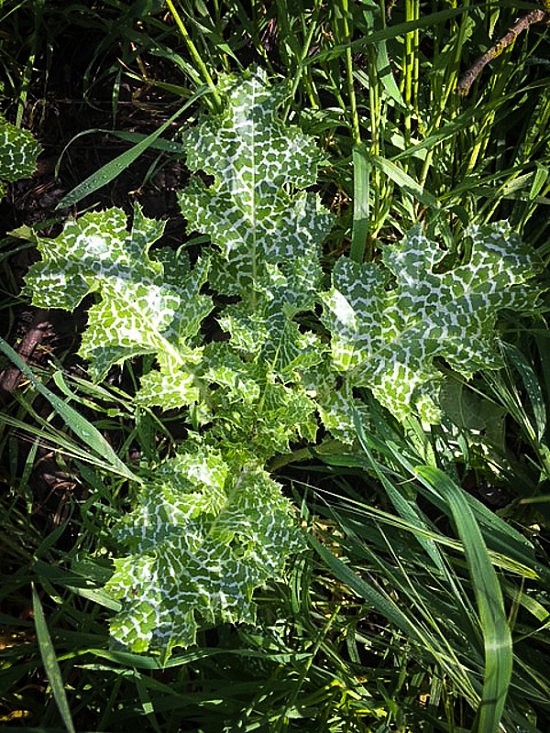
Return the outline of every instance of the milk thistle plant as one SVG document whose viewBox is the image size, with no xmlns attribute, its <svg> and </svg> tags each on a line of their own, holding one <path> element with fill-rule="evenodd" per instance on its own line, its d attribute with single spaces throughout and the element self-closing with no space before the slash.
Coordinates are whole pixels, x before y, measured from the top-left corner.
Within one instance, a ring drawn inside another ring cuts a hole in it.
<svg viewBox="0 0 550 733">
<path fill-rule="evenodd" d="M 242 76 L 222 76 L 217 87 L 223 110 L 205 114 L 197 126 L 182 134 L 189 169 L 200 172 L 178 196 L 189 229 L 207 234 L 211 243 L 193 264 L 183 249 L 151 248 L 163 233 L 164 222 L 146 218 L 136 205 L 130 229 L 121 209 L 92 212 L 68 223 L 58 238 L 38 240 L 42 260 L 31 267 L 25 286 L 36 307 L 75 309 L 90 292 L 96 294 L 80 349 L 95 380 L 102 380 L 112 367 L 144 354 L 155 356 L 134 397 L 138 405 L 179 411 L 188 433 L 175 454 L 157 465 L 141 467 L 136 505 L 114 530 L 123 552 L 105 589 L 122 607 L 111 623 L 112 639 L 135 652 L 159 652 L 165 660 L 175 648 L 194 644 L 198 627 L 221 622 L 255 622 L 254 589 L 281 575 L 287 558 L 305 547 L 306 539 L 296 520 L 294 507 L 267 471 L 268 463 L 297 444 L 331 438 L 353 450 L 356 420 L 368 425 L 368 411 L 359 388 L 367 390 L 400 421 L 414 413 L 429 425 L 443 419 L 438 390 L 444 377 L 437 365 L 441 361 L 468 379 L 478 370 L 500 367 L 496 322 L 501 309 L 531 310 L 538 299 L 529 281 L 538 271 L 537 259 L 505 223 L 470 228 L 465 235 L 460 257 L 447 266 L 444 252 L 416 226 L 399 244 L 384 247 L 379 262 L 357 263 L 344 256 L 335 263 L 329 284 L 321 265 L 321 246 L 335 219 L 309 188 L 314 185 L 321 156 L 313 139 L 281 121 L 277 111 L 289 91 L 286 85 L 271 86 L 262 70 L 252 70 Z M 214 338 L 204 325 L 215 319 L 220 328 Z"/>
<path fill-rule="evenodd" d="M 5 184 L 13 182 L 23 178 L 31 176 L 36 168 L 37 160 L 41 147 L 30 132 L 21 129 L 10 123 L 0 114 L 0 198 L 5 194 Z"/>
</svg>

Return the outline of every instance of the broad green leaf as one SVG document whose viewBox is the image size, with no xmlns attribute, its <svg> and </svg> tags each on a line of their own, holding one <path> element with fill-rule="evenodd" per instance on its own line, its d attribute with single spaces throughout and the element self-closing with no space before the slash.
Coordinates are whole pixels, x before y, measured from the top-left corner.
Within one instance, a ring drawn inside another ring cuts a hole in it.
<svg viewBox="0 0 550 733">
<path fill-rule="evenodd" d="M 357 413 L 365 429 L 369 427 L 371 422 L 368 408 L 362 400 L 354 394 L 352 382 L 345 376 L 337 376 L 329 367 L 328 359 L 325 358 L 322 363 L 314 365 L 304 373 L 303 380 L 307 391 L 315 400 L 320 418 L 325 428 L 336 439 L 344 443 L 353 444 L 356 440 L 356 433 L 355 422 Z"/>
<path fill-rule="evenodd" d="M 214 448 L 193 452 L 184 452 L 160 465 L 142 489 L 138 507 L 121 524 L 117 535 L 132 554 L 115 562 L 115 573 L 105 588 L 112 597 L 123 601 L 123 610 L 113 620 L 111 628 L 113 638 L 132 651 L 157 650 L 167 657 L 175 646 L 186 647 L 194 643 L 198 626 L 212 624 L 217 621 L 253 623 L 255 616 L 254 589 L 282 573 L 286 556 L 304 546 L 294 519 L 291 504 L 283 496 L 278 485 L 256 464 L 229 465 Z"/>
<path fill-rule="evenodd" d="M 121 209 L 85 214 L 79 221 L 69 221 L 59 238 L 37 240 L 42 260 L 31 267 L 26 284 L 36 306 L 72 310 L 91 294 L 93 300 L 80 352 L 98 380 L 114 365 L 139 355 L 149 354 L 135 404 L 177 411 L 186 431 L 185 447 L 163 463 L 148 450 L 151 466 L 140 471 L 135 505 L 116 530 L 120 553 L 105 592 L 121 609 L 112 619 L 112 639 L 133 652 L 155 651 L 165 663 L 174 648 L 193 645 L 198 628 L 222 622 L 254 622 L 254 590 L 281 574 L 287 557 L 304 545 L 289 502 L 263 469 L 302 441 L 316 442 L 320 421 L 331 437 L 352 446 L 358 420 L 368 433 L 373 419 L 358 387 L 365 387 L 401 421 L 416 412 L 428 423 L 440 419 L 438 363 L 443 360 L 467 379 L 478 369 L 501 366 L 496 325 L 500 309 L 527 310 L 536 304 L 536 293 L 528 290 L 538 262 L 505 224 L 469 230 L 462 260 L 448 267 L 445 253 L 416 227 L 401 243 L 384 249 L 380 262 L 361 263 L 365 208 L 356 202 L 355 260 L 341 257 L 334 269 L 330 291 L 322 293 L 321 245 L 334 220 L 316 194 L 303 190 L 315 183 L 320 156 L 313 140 L 280 119 L 278 109 L 287 94 L 286 86 L 271 86 L 261 70 L 239 76 L 221 75 L 218 91 L 223 111 L 205 116 L 182 137 L 192 180 L 178 198 L 189 230 L 198 230 L 212 241 L 192 265 L 184 251 L 150 247 L 162 236 L 164 223 L 145 218 L 137 206 L 130 228 Z M 335 572 L 415 638 L 393 605 L 347 572 L 340 560 L 321 552 Z M 370 162 L 426 201 L 428 197 L 415 182 L 385 160 L 358 158 L 357 191 L 363 190 Z M 420 528 L 420 520 L 396 493 L 392 498 L 404 516 Z M 79 413 L 56 397 L 60 413 L 73 417 Z M 320 329 L 316 309 L 320 298 L 325 308 Z M 426 542 L 422 545 L 437 559 L 436 548 Z"/>
<path fill-rule="evenodd" d="M 206 379 L 222 386 L 211 394 L 211 405 L 213 426 L 212 435 L 233 452 L 240 445 L 248 451 L 253 451 L 258 460 L 269 460 L 272 456 L 289 450 L 290 443 L 300 439 L 315 440 L 317 430 L 316 405 L 304 386 L 297 381 L 287 385 L 282 383 L 280 377 L 269 364 L 260 364 L 244 360 L 220 344 L 212 344 L 206 351 L 206 362 L 210 366 L 205 375 Z"/>
<path fill-rule="evenodd" d="M 484 398 L 468 388 L 464 383 L 458 380 L 447 380 L 443 386 L 440 395 L 441 407 L 457 427 L 476 432 L 485 431 L 492 436 L 497 435 L 502 429 L 506 413 L 505 409 L 501 406 Z"/>
<path fill-rule="evenodd" d="M 295 441 L 315 441 L 318 429 L 318 394 L 328 404 L 335 377 L 328 369 L 322 389 L 316 390 L 316 374 L 328 360 L 328 345 L 302 321 L 312 320 L 323 275 L 320 263 L 321 242 L 334 220 L 315 194 L 300 190 L 315 183 L 319 154 L 313 140 L 280 120 L 276 111 L 287 94 L 285 86 L 271 87 L 260 70 L 241 77 L 222 76 L 218 90 L 226 105 L 220 114 L 207 116 L 183 136 L 190 169 L 200 171 L 179 198 L 188 227 L 208 234 L 215 246 L 191 266 L 185 252 L 150 248 L 162 235 L 164 223 L 146 218 L 136 206 L 131 227 L 121 209 L 90 213 L 67 223 L 59 238 L 37 241 L 42 260 L 31 267 L 25 283 L 37 306 L 73 310 L 90 294 L 94 295 L 80 349 L 95 379 L 101 379 L 112 366 L 139 355 L 151 354 L 135 403 L 179 412 L 188 429 L 185 450 L 137 479 L 142 483 L 134 508 L 117 530 L 122 553 L 106 591 L 122 608 L 112 621 L 112 638 L 135 652 L 156 651 L 166 660 L 174 647 L 193 644 L 198 627 L 224 621 L 254 621 L 253 590 L 281 573 L 287 556 L 302 546 L 290 503 L 262 468 L 276 455 L 288 452 Z M 209 317 L 216 301 L 216 322 Z"/>
<path fill-rule="evenodd" d="M 414 411 L 427 423 L 438 423 L 441 417 L 438 389 L 442 376 L 434 360 L 443 358 L 454 369 L 468 379 L 479 369 L 496 369 L 503 365 L 498 347 L 497 316 L 502 309 L 521 311 L 534 309 L 539 293 L 528 283 L 541 268 L 535 256 L 506 223 L 469 228 L 465 239 L 471 253 L 452 269 L 443 268 L 444 252 L 424 235 L 420 227 L 414 229 L 398 244 L 386 247 L 382 254 L 382 266 L 372 263 L 362 265 L 343 258 L 335 264 L 332 289 L 321 296 L 325 307 L 323 321 L 332 333 L 332 357 L 335 368 L 347 374 L 355 386 L 368 386 L 380 402 L 402 421 Z"/>
</svg>

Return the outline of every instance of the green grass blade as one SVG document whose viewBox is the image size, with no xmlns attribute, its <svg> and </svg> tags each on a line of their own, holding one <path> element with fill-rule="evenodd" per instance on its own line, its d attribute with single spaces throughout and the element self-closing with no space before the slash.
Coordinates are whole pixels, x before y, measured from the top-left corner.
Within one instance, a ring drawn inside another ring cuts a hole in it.
<svg viewBox="0 0 550 733">
<path fill-rule="evenodd" d="M 143 139 L 131 148 L 115 158 L 83 181 L 62 198 L 57 204 L 56 209 L 66 208 L 80 201 L 84 198 L 112 181 L 154 143 L 157 139 L 178 117 L 201 97 L 205 95 L 209 90 L 208 86 L 203 86 L 173 115 L 154 132 Z"/>
<path fill-rule="evenodd" d="M 184 152 L 182 144 L 176 141 L 163 138 L 150 142 L 149 147 L 152 149 L 177 155 L 183 156 Z M 126 142 L 135 143 L 139 143 L 145 141 L 148 136 L 144 133 L 107 130 L 102 129 L 98 131 Z"/>
<path fill-rule="evenodd" d="M 435 27 L 469 11 L 467 6 L 439 11 L 426 15 L 414 20 L 388 25 L 382 29 L 364 35 L 350 44 L 353 52 L 359 52 L 368 46 L 399 37 L 417 30 Z M 304 62 L 309 65 L 316 65 L 342 56 L 348 47 L 344 44 L 336 44 L 327 49 L 312 55 Z"/>
<path fill-rule="evenodd" d="M 391 599 L 386 597 L 361 578 L 339 559 L 310 535 L 307 539 L 337 579 L 343 583 L 360 597 L 366 600 L 376 611 L 380 613 L 404 633 L 412 640 L 417 642 L 421 641 L 417 631 L 409 619 Z"/>
<path fill-rule="evenodd" d="M 356 419 L 357 438 L 368 460 L 387 493 L 389 498 L 399 515 L 408 522 L 414 528 L 418 530 L 418 534 L 415 534 L 416 539 L 432 561 L 435 568 L 440 572 L 442 577 L 447 577 L 447 571 L 437 545 L 433 540 L 426 537 L 428 527 L 417 506 L 412 502 L 407 500 L 388 479 L 373 456 L 366 442 L 363 429 L 359 419 Z"/>
<path fill-rule="evenodd" d="M 64 147 L 59 156 L 56 163 L 54 176 L 58 178 L 62 161 L 66 153 L 72 144 L 78 139 L 91 134 L 96 134 L 109 135 L 115 138 L 134 144 L 140 143 L 152 136 L 141 133 L 111 130 L 104 128 L 90 128 L 74 135 Z M 149 142 L 149 148 L 179 155 L 183 155 L 183 150 L 181 144 L 174 141 L 162 138 Z"/>
<path fill-rule="evenodd" d="M 0 337 L 0 349 L 16 366 L 38 392 L 43 395 L 63 419 L 68 427 L 92 450 L 103 459 L 106 459 L 112 471 L 133 481 L 142 482 L 119 458 L 109 443 L 93 424 L 88 421 L 72 407 L 44 386 L 13 348 Z"/>
<path fill-rule="evenodd" d="M 46 673 L 51 686 L 53 695 L 60 714 L 69 733 L 76 733 L 64 687 L 64 683 L 56 656 L 55 651 L 47 626 L 42 606 L 39 598 L 33 583 L 32 587 L 33 607 L 35 625 L 40 651 Z"/>
<path fill-rule="evenodd" d="M 473 496 L 464 493 L 463 498 L 478 523 L 484 536 L 484 540 L 492 550 L 515 560 L 538 573 L 547 574 L 547 570 L 536 562 L 533 544 L 517 530 L 488 508 Z M 433 485 L 427 481 L 422 481 L 419 488 L 438 509 L 448 514 L 450 509 L 446 495 L 439 485 Z M 399 448 L 388 441 L 386 446 L 397 461 L 401 465 L 413 476 L 419 475 L 412 463 L 403 454 Z"/>
<path fill-rule="evenodd" d="M 376 57 L 376 72 L 388 98 L 394 101 L 397 108 L 404 109 L 406 108 L 403 98 L 395 80 L 390 60 L 388 55 L 386 42 L 382 40 L 374 44 Z"/>
<path fill-rule="evenodd" d="M 532 431 L 534 439 L 539 443 L 542 439 L 546 430 L 546 404 L 541 387 L 533 369 L 523 354 L 515 347 L 511 344 L 503 343 L 503 348 L 508 358 L 519 374 L 532 408 L 536 429 Z M 527 415 L 524 421 L 527 422 Z"/>
<path fill-rule="evenodd" d="M 473 513 L 461 489 L 439 469 L 427 465 L 416 468 L 419 477 L 429 484 L 435 485 L 445 496 L 452 513 L 458 535 L 462 540 L 478 608 L 481 631 L 483 636 L 485 653 L 485 667 L 482 697 L 474 730 L 480 733 L 498 733 L 511 678 L 513 663 L 513 651 L 511 635 L 506 616 L 501 588 L 495 571 L 491 563 L 483 537 Z"/>
<path fill-rule="evenodd" d="M 143 711 L 143 715 L 148 721 L 151 728 L 156 733 L 161 733 L 161 729 L 154 713 L 154 705 L 151 699 L 150 693 L 146 686 L 140 678 L 136 678 L 136 688 L 141 701 Z"/>
<path fill-rule="evenodd" d="M 371 164 L 368 159 L 364 146 L 355 146 L 353 150 L 353 165 L 354 187 L 352 240 L 350 254 L 352 260 L 361 263 L 364 259 L 368 236 L 370 207 L 369 205 Z"/>
<path fill-rule="evenodd" d="M 373 164 L 393 181 L 398 186 L 412 195 L 413 200 L 417 200 L 426 206 L 438 209 L 439 205 L 436 197 L 427 191 L 407 173 L 389 160 L 380 156 L 372 155 L 371 158 Z"/>
</svg>

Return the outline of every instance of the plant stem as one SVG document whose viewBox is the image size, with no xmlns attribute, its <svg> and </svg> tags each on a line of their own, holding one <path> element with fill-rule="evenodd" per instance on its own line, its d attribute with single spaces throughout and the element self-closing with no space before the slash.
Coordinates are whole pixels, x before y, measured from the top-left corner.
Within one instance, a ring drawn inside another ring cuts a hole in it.
<svg viewBox="0 0 550 733">
<path fill-rule="evenodd" d="M 352 56 L 350 27 L 348 21 L 350 16 L 348 0 L 341 0 L 342 20 L 342 25 L 346 46 L 347 44 L 345 59 L 349 98 L 352 127 L 352 133 L 354 144 L 360 145 L 361 141 L 361 137 L 359 123 L 353 73 L 353 61 Z"/>
<path fill-rule="evenodd" d="M 217 91 L 216 87 L 212 78 L 197 49 L 188 33 L 186 28 L 172 1 L 173 0 L 166 0 L 166 3 L 176 23 L 192 57 L 201 73 L 211 92 L 215 102 L 216 107 L 220 109 L 222 105 L 221 99 Z"/>
<path fill-rule="evenodd" d="M 417 51 L 419 43 L 419 34 L 417 30 L 405 34 L 405 52 L 403 62 L 404 66 L 403 70 L 404 82 L 403 96 L 406 105 L 409 110 L 415 109 L 418 93 L 418 62 Z M 405 6 L 406 18 L 406 22 L 412 22 L 418 19 L 419 15 L 419 9 L 416 0 L 406 0 Z M 406 144 L 409 145 L 412 132 L 412 116 L 409 112 L 404 119 L 404 124 Z"/>
<path fill-rule="evenodd" d="M 318 20 L 320 5 L 318 0 L 315 1 L 315 17 L 310 20 L 309 29 L 305 42 L 302 48 L 298 62 L 298 67 L 294 75 L 289 96 L 289 101 L 282 116 L 283 121 L 287 119 L 290 108 L 291 101 L 294 97 L 304 71 L 304 63 L 310 50 L 314 34 L 318 26 Z M 318 108 L 319 106 L 310 83 L 306 80 L 306 87 L 308 88 L 310 101 L 313 108 Z"/>
</svg>

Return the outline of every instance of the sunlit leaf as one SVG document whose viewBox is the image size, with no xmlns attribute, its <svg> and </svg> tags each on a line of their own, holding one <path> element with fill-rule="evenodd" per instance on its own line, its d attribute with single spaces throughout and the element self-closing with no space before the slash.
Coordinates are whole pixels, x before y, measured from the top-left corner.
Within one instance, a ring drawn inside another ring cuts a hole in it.
<svg viewBox="0 0 550 733">
<path fill-rule="evenodd" d="M 281 493 L 279 486 L 258 466 L 250 465 L 237 470 L 225 462 L 218 450 L 203 449 L 199 452 L 184 452 L 161 465 L 142 490 L 137 508 L 119 527 L 118 537 L 132 554 L 115 562 L 115 573 L 106 588 L 112 597 L 123 601 L 123 610 L 112 620 L 112 636 L 132 651 L 157 650 L 168 656 L 174 646 L 188 646 L 194 643 L 198 625 L 240 621 L 253 622 L 255 617 L 254 589 L 270 579 L 280 575 L 288 553 L 303 548 L 303 540 L 293 517 L 290 505 Z"/>
<path fill-rule="evenodd" d="M 451 270 L 443 267 L 444 252 L 417 227 L 400 242 L 383 250 L 382 265 L 371 263 L 362 265 L 343 258 L 337 262 L 333 272 L 331 290 L 322 296 L 325 307 L 323 320 L 332 333 L 332 358 L 336 369 L 347 374 L 354 385 L 369 387 L 380 402 L 400 420 L 415 412 L 430 424 L 440 421 L 439 386 L 442 376 L 436 361 L 441 358 L 467 379 L 480 369 L 496 369 L 503 365 L 498 347 L 497 318 L 501 310 L 530 311 L 536 306 L 538 291 L 528 283 L 541 268 L 535 256 L 505 222 L 481 227 L 471 227 L 466 234 L 471 254 Z"/>
</svg>

